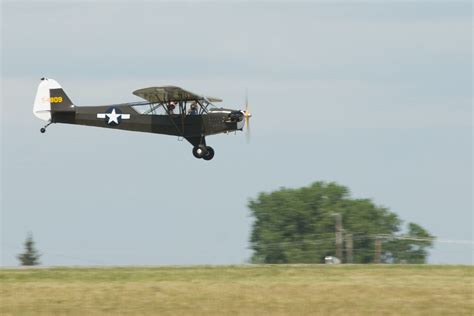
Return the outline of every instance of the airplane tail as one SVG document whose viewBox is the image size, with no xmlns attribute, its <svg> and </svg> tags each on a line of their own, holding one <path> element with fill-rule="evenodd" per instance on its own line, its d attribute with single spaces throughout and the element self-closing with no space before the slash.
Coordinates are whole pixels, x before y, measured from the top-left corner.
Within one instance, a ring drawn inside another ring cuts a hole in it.
<svg viewBox="0 0 474 316">
<path fill-rule="evenodd" d="M 51 121 L 52 116 L 51 113 L 58 112 L 71 112 L 75 111 L 74 105 L 57 81 L 50 79 L 46 78 L 42 78 L 38 88 L 34 103 L 33 110 L 33 114 L 37 117 L 45 121 Z"/>
</svg>

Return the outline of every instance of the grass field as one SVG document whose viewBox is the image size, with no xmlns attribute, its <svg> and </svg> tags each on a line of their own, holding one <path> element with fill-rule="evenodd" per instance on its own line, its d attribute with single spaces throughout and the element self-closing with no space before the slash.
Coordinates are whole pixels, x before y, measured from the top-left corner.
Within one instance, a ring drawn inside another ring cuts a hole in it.
<svg viewBox="0 0 474 316">
<path fill-rule="evenodd" d="M 394 265 L 271 265 L 267 266 L 167 267 L 89 268 L 0 269 L 0 315 L 220 315 L 224 314 L 239 315 L 368 315 L 388 314 L 393 315 L 474 315 L 473 266 Z"/>
</svg>

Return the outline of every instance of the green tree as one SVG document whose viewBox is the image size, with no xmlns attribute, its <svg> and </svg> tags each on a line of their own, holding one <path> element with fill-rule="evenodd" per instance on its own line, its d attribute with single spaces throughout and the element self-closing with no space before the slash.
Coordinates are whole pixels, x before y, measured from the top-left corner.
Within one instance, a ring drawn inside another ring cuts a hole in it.
<svg viewBox="0 0 474 316">
<path fill-rule="evenodd" d="M 32 234 L 30 233 L 29 232 L 26 240 L 24 244 L 25 248 L 25 252 L 21 254 L 20 254 L 16 257 L 20 260 L 20 264 L 24 266 L 31 266 L 38 265 L 40 264 L 39 259 L 41 255 L 39 253 L 36 249 Z"/>
<path fill-rule="evenodd" d="M 335 255 L 335 213 L 341 213 L 344 231 L 353 235 L 353 257 L 354 263 L 370 263 L 374 261 L 374 239 L 379 236 L 384 236 L 382 259 L 386 262 L 400 262 L 408 249 L 412 258 L 419 260 L 425 260 L 427 253 L 426 248 L 432 245 L 424 241 L 394 239 L 400 231 L 401 221 L 396 214 L 384 207 L 376 206 L 370 199 L 351 199 L 348 188 L 334 183 L 316 182 L 309 186 L 297 189 L 288 189 L 284 188 L 270 193 L 260 193 L 257 198 L 250 201 L 248 206 L 254 219 L 250 240 L 254 253 L 250 261 L 257 263 L 316 263 L 323 262 L 325 256 Z M 409 228 L 409 235 L 424 236 L 430 236 L 421 226 L 410 223 Z M 390 247 L 385 250 L 385 244 Z"/>
<path fill-rule="evenodd" d="M 386 242 L 384 246 L 385 250 L 384 254 L 386 262 L 399 263 L 414 263 L 418 264 L 425 263 L 428 253 L 427 248 L 432 247 L 434 237 L 427 232 L 424 228 L 414 223 L 408 223 L 408 234 L 400 236 L 395 236 L 395 238 Z"/>
</svg>

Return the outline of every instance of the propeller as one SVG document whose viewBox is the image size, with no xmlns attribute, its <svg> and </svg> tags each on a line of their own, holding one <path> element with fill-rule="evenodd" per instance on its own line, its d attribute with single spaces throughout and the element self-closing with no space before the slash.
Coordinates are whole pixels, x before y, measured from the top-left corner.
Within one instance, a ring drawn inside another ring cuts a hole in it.
<svg viewBox="0 0 474 316">
<path fill-rule="evenodd" d="M 249 110 L 248 98 L 248 94 L 246 90 L 245 107 L 245 111 L 243 112 L 245 120 L 245 124 L 247 129 L 246 138 L 248 144 L 250 140 L 250 126 L 249 121 L 250 123 L 250 117 L 252 117 L 252 116 Z"/>
</svg>

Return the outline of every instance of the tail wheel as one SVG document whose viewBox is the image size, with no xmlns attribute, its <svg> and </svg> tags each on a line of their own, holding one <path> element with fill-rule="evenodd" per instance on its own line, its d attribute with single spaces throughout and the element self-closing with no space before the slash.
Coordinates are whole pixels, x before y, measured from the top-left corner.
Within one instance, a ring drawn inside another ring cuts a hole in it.
<svg viewBox="0 0 474 316">
<path fill-rule="evenodd" d="M 208 146 L 207 148 L 206 146 L 206 153 L 203 157 L 204 160 L 211 160 L 214 156 L 214 152 L 213 148 Z"/>
</svg>

